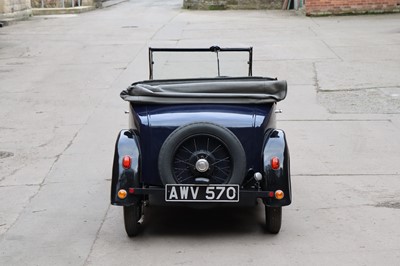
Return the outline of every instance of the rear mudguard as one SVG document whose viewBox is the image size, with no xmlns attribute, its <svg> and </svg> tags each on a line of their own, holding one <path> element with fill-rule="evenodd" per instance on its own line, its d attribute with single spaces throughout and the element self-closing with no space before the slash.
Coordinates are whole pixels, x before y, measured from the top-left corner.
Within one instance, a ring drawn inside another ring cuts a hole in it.
<svg viewBox="0 0 400 266">
<path fill-rule="evenodd" d="M 275 129 L 268 132 L 265 137 L 262 156 L 264 177 L 261 183 L 262 189 L 270 191 L 282 190 L 284 193 L 284 199 L 279 200 L 274 197 L 264 199 L 264 204 L 268 206 L 276 206 L 274 207 L 285 206 L 291 204 L 292 198 L 291 191 L 290 168 L 290 160 L 289 151 L 284 131 L 277 129 Z M 278 157 L 281 166 L 276 170 L 271 168 L 271 158 Z"/>
<path fill-rule="evenodd" d="M 124 189 L 128 192 L 130 188 L 140 188 L 140 164 L 141 158 L 140 154 L 139 138 L 133 131 L 127 130 L 121 130 L 116 141 L 114 157 L 112 174 L 111 195 L 111 204 L 116 205 L 130 206 L 136 203 L 140 200 L 139 196 L 133 195 L 128 194 L 128 195 L 125 199 L 121 199 L 117 197 L 119 189 Z M 131 167 L 126 170 L 122 165 L 122 158 L 127 155 L 131 157 Z"/>
</svg>

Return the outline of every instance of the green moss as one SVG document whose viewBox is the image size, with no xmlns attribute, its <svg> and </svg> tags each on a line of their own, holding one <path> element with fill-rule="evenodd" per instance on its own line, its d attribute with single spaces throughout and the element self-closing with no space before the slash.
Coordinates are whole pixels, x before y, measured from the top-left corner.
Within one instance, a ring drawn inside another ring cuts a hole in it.
<svg viewBox="0 0 400 266">
<path fill-rule="evenodd" d="M 208 8 L 208 10 L 225 10 L 226 8 L 226 6 L 224 5 L 209 5 Z"/>
</svg>

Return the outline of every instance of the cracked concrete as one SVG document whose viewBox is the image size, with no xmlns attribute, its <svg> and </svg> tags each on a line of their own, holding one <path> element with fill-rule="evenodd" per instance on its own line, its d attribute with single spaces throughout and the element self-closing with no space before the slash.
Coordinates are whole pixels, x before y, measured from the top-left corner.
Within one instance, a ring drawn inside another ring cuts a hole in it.
<svg viewBox="0 0 400 266">
<path fill-rule="evenodd" d="M 220 11 L 206 12 L 181 10 L 179 0 L 130 0 L 108 8 L 73 16 L 35 17 L 0 30 L 0 151 L 12 152 L 15 156 L 0 159 L 0 265 L 115 265 L 127 260 L 144 265 L 262 265 L 266 263 L 285 265 L 323 264 L 330 265 L 397 265 L 400 260 L 399 230 L 400 144 L 397 140 L 400 129 L 399 102 L 398 98 L 400 57 L 399 15 L 309 18 L 282 11 Z M 143 235 L 134 240 L 128 239 L 123 228 L 122 209 L 109 205 L 111 166 L 115 139 L 119 130 L 127 127 L 126 104 L 119 97 L 119 92 L 133 82 L 147 78 L 147 47 L 208 47 L 216 44 L 222 46 L 254 46 L 254 74 L 288 79 L 288 97 L 277 106 L 284 111 L 278 118 L 278 126 L 287 132 L 291 155 L 294 202 L 284 210 L 282 232 L 276 236 L 266 235 L 261 226 L 264 220 L 262 208 L 238 209 L 195 210 L 182 208 L 147 208 Z"/>
</svg>

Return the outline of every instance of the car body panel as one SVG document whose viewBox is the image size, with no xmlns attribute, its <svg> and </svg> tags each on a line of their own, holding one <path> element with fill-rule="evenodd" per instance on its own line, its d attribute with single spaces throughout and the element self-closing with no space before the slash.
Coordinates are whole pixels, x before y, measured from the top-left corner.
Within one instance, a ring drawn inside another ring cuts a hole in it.
<svg viewBox="0 0 400 266">
<path fill-rule="evenodd" d="M 292 200 L 291 188 L 290 165 L 290 160 L 289 151 L 286 139 L 286 133 L 282 130 L 274 129 L 269 131 L 265 138 L 262 155 L 263 165 L 263 173 L 265 174 L 265 178 L 261 184 L 263 189 L 273 191 L 282 190 L 284 193 L 284 198 L 280 200 L 273 198 L 264 199 L 265 204 L 269 206 L 285 206 L 290 204 Z M 279 159 L 280 165 L 279 169 L 275 170 L 271 168 L 271 159 L 276 156 Z"/>
<path fill-rule="evenodd" d="M 224 126 L 230 130 L 235 134 L 242 144 L 246 154 L 247 164 L 247 169 L 252 169 L 255 171 L 262 171 L 261 152 L 264 134 L 269 128 L 273 127 L 274 120 L 269 117 L 276 115 L 272 112 L 275 108 L 275 104 L 263 105 L 223 105 L 219 104 L 197 105 L 192 104 L 190 105 L 139 105 L 137 106 L 131 105 L 132 119 L 136 130 L 140 136 L 142 145 L 141 150 L 143 158 L 147 158 L 143 162 L 141 177 L 143 181 L 150 185 L 162 185 L 157 167 L 158 155 L 161 147 L 167 137 L 178 127 L 187 124 L 195 122 L 208 122 Z"/>
<path fill-rule="evenodd" d="M 139 137 L 131 130 L 121 130 L 118 135 L 115 148 L 112 173 L 111 194 L 111 204 L 128 206 L 133 204 L 137 200 L 133 197 L 128 197 L 126 200 L 122 201 L 117 197 L 118 190 L 123 189 L 127 189 L 131 187 L 139 187 L 140 185 L 139 181 L 140 169 L 141 155 L 139 143 Z M 131 165 L 129 169 L 125 169 L 122 165 L 122 161 L 124 156 L 129 156 L 131 159 Z"/>
</svg>

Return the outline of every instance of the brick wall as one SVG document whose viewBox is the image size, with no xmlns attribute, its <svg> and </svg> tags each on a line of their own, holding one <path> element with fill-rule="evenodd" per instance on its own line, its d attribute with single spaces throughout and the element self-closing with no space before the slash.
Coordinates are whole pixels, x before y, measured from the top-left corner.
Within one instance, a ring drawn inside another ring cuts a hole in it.
<svg viewBox="0 0 400 266">
<path fill-rule="evenodd" d="M 2 19 L 15 18 L 21 18 L 26 17 L 31 15 L 31 4 L 30 0 L 0 0 L 0 20 Z"/>
<path fill-rule="evenodd" d="M 229 9 L 281 9 L 283 4 L 283 0 L 183 0 L 183 8 L 190 9 L 216 10 Z"/>
<path fill-rule="evenodd" d="M 307 15 L 327 15 L 338 14 L 377 13 L 396 12 L 400 12 L 400 0 L 305 0 L 306 12 Z"/>
</svg>

